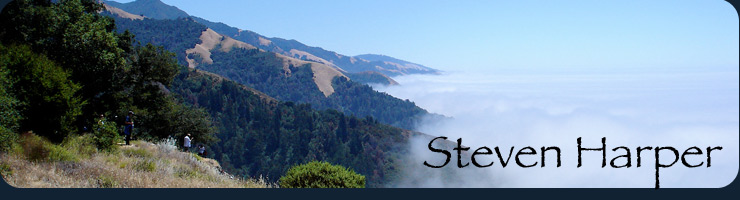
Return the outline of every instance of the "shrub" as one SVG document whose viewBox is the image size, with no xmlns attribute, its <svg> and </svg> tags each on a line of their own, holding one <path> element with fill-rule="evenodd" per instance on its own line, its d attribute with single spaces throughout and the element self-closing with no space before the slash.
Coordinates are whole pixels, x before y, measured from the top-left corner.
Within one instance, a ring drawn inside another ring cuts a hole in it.
<svg viewBox="0 0 740 200">
<path fill-rule="evenodd" d="M 112 122 L 107 122 L 103 121 L 102 123 L 98 123 L 93 126 L 94 134 L 93 140 L 98 149 L 109 152 L 115 150 L 117 141 L 121 141 L 121 137 L 118 133 L 116 124 Z"/>
<path fill-rule="evenodd" d="M 143 160 L 138 162 L 133 166 L 135 170 L 149 172 L 154 172 L 156 169 L 156 165 L 154 162 L 150 161 Z"/>
<path fill-rule="evenodd" d="M 0 163 L 0 176 L 1 174 L 3 178 L 13 175 L 13 171 L 11 167 L 7 164 L 6 163 L 2 163 L 1 165 Z"/>
<path fill-rule="evenodd" d="M 44 138 L 35 135 L 31 133 L 24 133 L 21 138 L 21 145 L 23 152 L 27 159 L 34 161 L 49 161 L 53 162 L 58 161 L 71 161 L 75 162 L 78 160 L 76 156 L 68 151 L 64 148 L 58 145 L 53 144 Z"/>
<path fill-rule="evenodd" d="M 0 126 L 0 152 L 5 152 L 11 150 L 14 144 L 17 142 L 18 138 L 16 133 L 6 127 Z"/>
<path fill-rule="evenodd" d="M 95 145 L 93 140 L 93 136 L 89 134 L 84 135 L 77 135 L 69 136 L 63 140 L 62 146 L 71 152 L 85 158 L 88 158 L 98 151 Z"/>
<path fill-rule="evenodd" d="M 193 169 L 190 167 L 185 167 L 181 166 L 176 168 L 175 175 L 180 178 L 192 179 L 195 178 L 200 177 L 201 175 L 199 172 L 194 169 Z"/>
<path fill-rule="evenodd" d="M 46 148 L 49 152 L 48 161 L 55 162 L 59 162 L 70 161 L 74 162 L 78 161 L 78 158 L 72 153 L 71 153 L 61 146 L 52 144 L 50 143 L 45 143 L 48 144 Z"/>
<path fill-rule="evenodd" d="M 97 180 L 99 187 L 104 188 L 113 188 L 118 187 L 119 184 L 118 183 L 113 177 L 106 175 L 100 175 Z"/>
<path fill-rule="evenodd" d="M 286 175 L 280 178 L 280 186 L 283 188 L 365 188 L 365 177 L 352 171 L 342 166 L 335 165 L 325 162 L 312 161 L 306 164 L 291 167 L 286 174 Z"/>
</svg>

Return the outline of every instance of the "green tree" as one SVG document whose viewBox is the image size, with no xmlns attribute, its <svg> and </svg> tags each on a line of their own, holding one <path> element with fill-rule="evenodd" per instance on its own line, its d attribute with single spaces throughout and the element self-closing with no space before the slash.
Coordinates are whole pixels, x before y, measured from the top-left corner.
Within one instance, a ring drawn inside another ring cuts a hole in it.
<svg viewBox="0 0 740 200">
<path fill-rule="evenodd" d="M 365 188 L 365 177 L 341 166 L 335 165 L 325 162 L 312 161 L 306 164 L 291 167 L 286 174 L 286 175 L 280 178 L 280 186 L 283 188 Z"/>
<path fill-rule="evenodd" d="M 16 142 L 18 138 L 17 130 L 21 116 L 18 110 L 20 103 L 11 92 L 15 81 L 9 77 L 9 71 L 4 63 L 8 63 L 9 57 L 0 55 L 0 116 L 2 116 L 0 119 L 0 151 L 8 151 L 12 144 Z M 4 49 L 4 48 L 0 43 L 0 49 Z"/>
<path fill-rule="evenodd" d="M 100 121 L 93 126 L 93 140 L 96 146 L 99 150 L 108 151 L 112 151 L 117 147 L 116 143 L 122 139 L 117 130 L 117 126 L 114 122 L 108 121 L 104 119 L 100 119 Z"/>
<path fill-rule="evenodd" d="M 69 73 L 44 56 L 32 52 L 28 46 L 21 45 L 0 46 L 0 65 L 9 70 L 9 75 L 17 79 L 12 91 L 23 105 L 20 112 L 24 119 L 20 121 L 21 131 L 32 130 L 40 135 L 46 136 L 55 141 L 60 141 L 68 134 L 74 131 L 74 122 L 81 113 L 81 108 L 85 103 L 75 94 L 81 87 L 68 79 Z"/>
<path fill-rule="evenodd" d="M 115 25 L 112 19 L 97 14 L 104 7 L 95 0 L 64 0 L 54 3 L 48 0 L 17 0 L 7 4 L 0 16 L 0 39 L 6 44 L 28 44 L 35 52 L 45 55 L 64 69 L 69 70 L 70 74 L 69 78 L 82 86 L 79 92 L 82 98 L 89 102 L 83 109 L 84 116 L 92 116 L 96 113 L 117 108 L 116 94 L 121 91 L 121 83 L 126 67 L 125 50 L 119 47 L 120 41 L 126 39 L 124 34 L 114 33 Z"/>
<path fill-rule="evenodd" d="M 170 100 L 160 109 L 155 112 L 142 115 L 140 121 L 144 121 L 151 124 L 147 125 L 142 134 L 156 138 L 162 138 L 173 137 L 177 138 L 178 144 L 182 144 L 182 140 L 186 134 L 191 134 L 194 143 L 198 144 L 200 143 L 208 145 L 219 140 L 214 135 L 215 131 L 210 116 L 202 109 L 179 103 L 174 100 Z"/>
</svg>

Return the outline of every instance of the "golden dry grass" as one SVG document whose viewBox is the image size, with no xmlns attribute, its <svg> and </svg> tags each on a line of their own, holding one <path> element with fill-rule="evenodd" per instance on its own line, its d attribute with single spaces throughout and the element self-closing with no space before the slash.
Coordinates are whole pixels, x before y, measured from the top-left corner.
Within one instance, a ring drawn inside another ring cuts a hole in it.
<svg viewBox="0 0 740 200">
<path fill-rule="evenodd" d="M 234 48 L 251 49 L 255 49 L 257 48 L 253 46 L 244 42 L 233 39 L 234 38 L 224 36 L 224 38 L 221 42 L 221 46 L 220 50 L 224 52 L 228 52 L 232 49 Z"/>
<path fill-rule="evenodd" d="M 129 13 L 118 8 L 110 6 L 106 4 L 103 4 L 106 10 L 122 18 L 124 18 L 134 20 L 140 20 L 144 19 L 144 17 L 140 15 L 136 15 L 131 13 Z"/>
<path fill-rule="evenodd" d="M 298 50 L 296 49 L 292 49 L 288 52 L 290 52 L 291 56 L 295 57 L 304 58 L 307 60 L 312 61 L 323 64 L 331 66 L 336 66 L 331 62 L 324 59 L 316 56 L 307 52 Z"/>
<path fill-rule="evenodd" d="M 209 28 L 202 32 L 199 38 L 201 41 L 200 43 L 195 45 L 192 49 L 187 49 L 185 54 L 196 54 L 202 58 L 202 63 L 198 63 L 193 59 L 187 58 L 188 65 L 190 68 L 194 68 L 203 63 L 210 64 L 214 63 L 211 57 L 211 52 L 218 46 L 220 46 L 219 50 L 225 52 L 229 52 L 232 48 L 255 49 L 257 48 L 251 45 L 220 34 Z"/>
<path fill-rule="evenodd" d="M 88 156 L 78 155 L 78 161 L 30 161 L 21 153 L 0 153 L 0 167 L 3 177 L 8 184 L 14 187 L 27 188 L 264 188 L 272 186 L 264 181 L 251 179 L 247 180 L 232 179 L 230 175 L 219 172 L 217 161 L 200 157 L 191 153 L 179 152 L 171 142 L 163 142 L 155 144 L 141 141 L 135 141 L 129 146 L 122 146 L 114 152 L 95 152 Z"/>
<path fill-rule="evenodd" d="M 283 60 L 283 68 L 287 74 L 291 74 L 290 73 L 289 65 L 298 66 L 302 66 L 309 63 L 314 75 L 313 79 L 316 84 L 321 92 L 327 97 L 334 93 L 334 89 L 331 83 L 334 77 L 340 76 L 350 79 L 336 68 L 320 63 L 314 62 L 301 60 L 281 54 L 276 55 Z"/>
</svg>

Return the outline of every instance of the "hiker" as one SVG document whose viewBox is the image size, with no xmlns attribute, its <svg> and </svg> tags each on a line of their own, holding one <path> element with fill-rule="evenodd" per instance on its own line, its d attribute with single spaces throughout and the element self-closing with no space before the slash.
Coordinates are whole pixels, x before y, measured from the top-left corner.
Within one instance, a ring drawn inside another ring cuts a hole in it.
<svg viewBox="0 0 740 200">
<path fill-rule="evenodd" d="M 205 147 L 201 144 L 200 146 L 199 144 L 198 151 L 198 155 L 202 157 L 205 156 Z"/>
<path fill-rule="evenodd" d="M 134 124 L 133 117 L 134 113 L 133 111 L 129 111 L 128 114 L 125 119 L 125 129 L 124 127 L 125 143 L 126 145 L 130 145 L 129 141 L 130 141 L 132 131 L 133 131 Z"/>
<path fill-rule="evenodd" d="M 191 136 L 192 135 L 188 134 L 184 137 L 184 142 L 183 147 L 186 152 L 188 152 L 190 147 L 191 147 Z"/>
<path fill-rule="evenodd" d="M 105 122 L 105 118 L 104 114 L 101 114 L 98 121 L 98 125 L 103 126 Z"/>
</svg>

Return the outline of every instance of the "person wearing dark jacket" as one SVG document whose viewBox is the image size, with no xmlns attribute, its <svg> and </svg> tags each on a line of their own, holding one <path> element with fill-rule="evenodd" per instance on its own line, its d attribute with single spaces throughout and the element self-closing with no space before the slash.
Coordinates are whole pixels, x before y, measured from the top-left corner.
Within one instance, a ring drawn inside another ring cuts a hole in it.
<svg viewBox="0 0 740 200">
<path fill-rule="evenodd" d="M 128 114 L 125 119 L 125 126 L 124 130 L 125 140 L 126 145 L 130 145 L 130 143 L 129 143 L 133 129 L 134 125 L 133 117 L 134 113 L 133 111 L 129 111 Z"/>
</svg>

